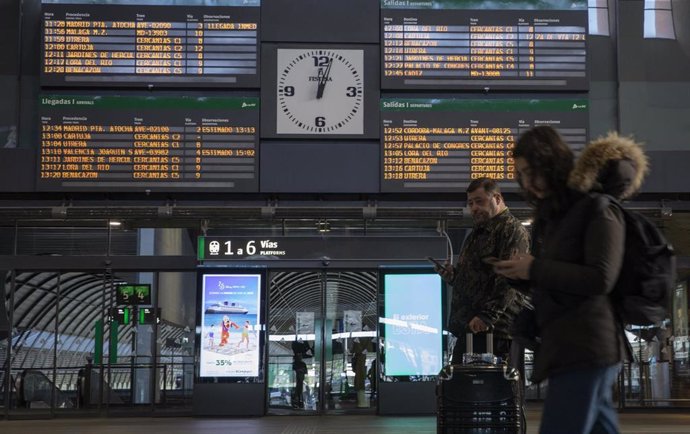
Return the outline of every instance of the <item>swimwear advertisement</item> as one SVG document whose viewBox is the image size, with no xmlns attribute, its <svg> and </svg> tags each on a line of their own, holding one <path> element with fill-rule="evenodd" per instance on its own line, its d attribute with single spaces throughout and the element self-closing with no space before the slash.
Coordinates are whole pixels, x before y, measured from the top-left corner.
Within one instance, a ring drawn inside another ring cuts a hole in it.
<svg viewBox="0 0 690 434">
<path fill-rule="evenodd" d="M 442 338 L 442 284 L 439 274 L 384 274 L 385 313 L 382 319 L 385 345 L 384 350 L 385 358 L 384 367 L 386 376 L 404 376 L 437 375 L 442 366 L 443 355 Z"/>
<path fill-rule="evenodd" d="M 202 280 L 200 377 L 255 377 L 259 375 L 259 332 L 261 328 L 260 307 L 261 285 L 261 274 L 204 274 Z"/>
</svg>

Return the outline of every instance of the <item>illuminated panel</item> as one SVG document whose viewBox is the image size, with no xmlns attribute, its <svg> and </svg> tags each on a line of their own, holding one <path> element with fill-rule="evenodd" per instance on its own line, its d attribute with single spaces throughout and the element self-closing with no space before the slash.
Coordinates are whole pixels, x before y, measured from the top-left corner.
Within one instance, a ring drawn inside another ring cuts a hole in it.
<svg viewBox="0 0 690 434">
<path fill-rule="evenodd" d="M 382 0 L 382 89 L 477 89 L 588 90 L 587 45 L 586 39 L 588 20 L 587 3 L 581 0 L 567 1 L 567 11 L 559 0 L 490 2 L 467 0 L 425 1 L 417 2 Z M 434 9 L 424 9 L 425 4 Z"/>
<path fill-rule="evenodd" d="M 437 375 L 443 364 L 443 289 L 444 283 L 438 274 L 413 271 L 382 269 L 382 286 L 380 290 L 383 300 L 383 311 L 379 319 L 383 358 L 383 369 L 384 381 L 398 381 L 403 377 L 427 375 Z"/>
<path fill-rule="evenodd" d="M 149 5 L 112 4 L 43 3 L 42 11 L 41 82 L 43 86 L 138 86 L 259 87 L 257 51 L 259 28 L 259 7 L 161 6 Z M 258 0 L 249 1 L 258 5 Z"/>
<path fill-rule="evenodd" d="M 588 103 L 585 99 L 499 100 L 419 99 L 381 99 L 382 139 L 382 176 L 381 187 L 383 192 L 462 192 L 474 178 L 486 176 L 502 181 L 502 187 L 517 188 L 513 172 L 513 162 L 510 153 L 519 134 L 534 126 L 549 125 L 555 127 L 574 150 L 582 149 L 587 141 Z"/>
<path fill-rule="evenodd" d="M 124 97 L 115 96 L 101 97 L 47 95 L 40 98 L 40 145 L 38 190 L 47 191 L 76 190 L 168 191 L 210 190 L 258 192 L 257 162 L 258 126 L 259 117 L 258 98 Z"/>
<path fill-rule="evenodd" d="M 197 327 L 201 334 L 197 342 L 199 353 L 199 377 L 239 377 L 244 379 L 248 377 L 258 377 L 261 370 L 261 351 L 260 340 L 263 321 L 261 314 L 261 303 L 262 279 L 260 274 L 202 274 L 201 310 L 200 314 L 201 324 Z"/>
</svg>

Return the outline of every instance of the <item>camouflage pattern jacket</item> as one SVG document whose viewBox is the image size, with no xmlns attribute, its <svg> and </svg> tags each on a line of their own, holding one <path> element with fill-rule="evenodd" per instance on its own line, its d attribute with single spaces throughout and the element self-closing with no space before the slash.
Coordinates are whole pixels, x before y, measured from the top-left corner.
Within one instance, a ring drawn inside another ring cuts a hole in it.
<svg viewBox="0 0 690 434">
<path fill-rule="evenodd" d="M 513 289 L 505 278 L 494 273 L 491 265 L 484 263 L 481 259 L 490 256 L 507 260 L 513 253 L 529 251 L 529 236 L 522 224 L 507 209 L 486 222 L 475 226 L 463 245 L 457 264 L 454 268 L 453 280 L 449 283 L 453 285 L 453 290 L 448 328 L 456 337 L 466 333 L 468 322 L 476 315 L 486 323 L 494 326 L 495 337 L 507 338 L 514 318 L 529 301 L 528 295 Z"/>
</svg>

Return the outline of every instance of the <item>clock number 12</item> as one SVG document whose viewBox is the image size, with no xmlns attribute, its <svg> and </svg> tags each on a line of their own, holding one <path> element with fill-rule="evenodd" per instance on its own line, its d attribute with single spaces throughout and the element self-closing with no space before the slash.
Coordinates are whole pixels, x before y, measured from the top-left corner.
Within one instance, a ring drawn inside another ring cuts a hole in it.
<svg viewBox="0 0 690 434">
<path fill-rule="evenodd" d="M 312 56 L 314 62 L 314 66 L 316 67 L 320 67 L 327 66 L 330 60 L 329 57 L 325 56 Z"/>
</svg>

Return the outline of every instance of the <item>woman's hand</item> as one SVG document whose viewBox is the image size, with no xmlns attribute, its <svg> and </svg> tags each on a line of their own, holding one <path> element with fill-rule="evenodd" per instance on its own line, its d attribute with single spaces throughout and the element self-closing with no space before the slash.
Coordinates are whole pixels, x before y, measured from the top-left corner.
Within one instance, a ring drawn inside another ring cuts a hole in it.
<svg viewBox="0 0 690 434">
<path fill-rule="evenodd" d="M 529 271 L 534 258 L 532 255 L 524 253 L 514 254 L 510 259 L 496 262 L 493 266 L 494 272 L 509 279 L 516 280 L 529 280 Z"/>
</svg>

